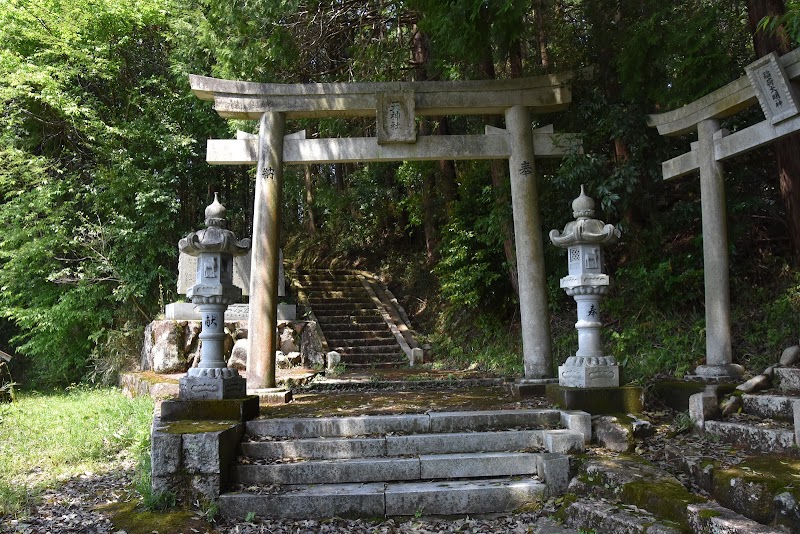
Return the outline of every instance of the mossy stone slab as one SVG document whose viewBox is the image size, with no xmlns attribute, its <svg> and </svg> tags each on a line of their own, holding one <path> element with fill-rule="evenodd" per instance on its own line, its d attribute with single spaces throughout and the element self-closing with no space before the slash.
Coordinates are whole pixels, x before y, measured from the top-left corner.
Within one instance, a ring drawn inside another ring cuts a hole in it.
<svg viewBox="0 0 800 534">
<path fill-rule="evenodd" d="M 579 410 L 594 414 L 642 413 L 644 406 L 644 397 L 643 388 L 636 386 L 626 386 L 602 388 L 578 388 L 562 386 L 555 384 L 551 384 L 546 387 L 547 400 L 562 409 L 571 410 Z"/>
<path fill-rule="evenodd" d="M 172 400 L 161 402 L 161 421 L 192 420 L 223 420 L 246 421 L 256 418 L 259 414 L 259 396 L 251 395 L 244 398 L 238 399 L 206 400 Z"/>
<path fill-rule="evenodd" d="M 734 383 L 719 383 L 707 384 L 701 381 L 673 380 L 664 380 L 654 383 L 650 390 L 653 397 L 667 406 L 679 412 L 687 412 L 689 404 L 689 397 L 694 394 L 702 392 L 706 389 L 707 385 L 712 385 L 716 386 L 719 397 L 727 395 L 734 391 L 737 385 Z"/>
</svg>

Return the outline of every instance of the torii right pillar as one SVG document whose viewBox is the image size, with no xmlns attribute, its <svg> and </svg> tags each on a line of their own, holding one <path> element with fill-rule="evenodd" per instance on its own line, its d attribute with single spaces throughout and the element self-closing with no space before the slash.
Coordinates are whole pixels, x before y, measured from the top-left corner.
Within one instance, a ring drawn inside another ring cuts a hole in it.
<svg viewBox="0 0 800 534">
<path fill-rule="evenodd" d="M 704 267 L 706 330 L 706 363 L 697 367 L 695 372 L 698 377 L 709 379 L 726 379 L 740 377 L 744 371 L 743 367 L 732 362 L 729 268 L 727 217 L 723 165 L 716 159 L 714 141 L 720 131 L 719 122 L 714 119 L 707 119 L 698 123 L 698 159 L 700 179 Z"/>
</svg>

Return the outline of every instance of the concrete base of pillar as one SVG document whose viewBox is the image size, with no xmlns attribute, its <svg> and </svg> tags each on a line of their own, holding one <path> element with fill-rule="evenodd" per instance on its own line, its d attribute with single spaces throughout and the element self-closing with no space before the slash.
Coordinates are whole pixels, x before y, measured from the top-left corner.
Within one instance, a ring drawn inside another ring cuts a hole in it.
<svg viewBox="0 0 800 534">
<path fill-rule="evenodd" d="M 745 370 L 741 365 L 735 364 L 726 364 L 722 365 L 699 365 L 695 371 L 695 375 L 686 378 L 697 378 L 705 380 L 724 380 L 737 379 L 743 376 Z"/>
<path fill-rule="evenodd" d="M 557 384 L 559 379 L 553 378 L 519 378 L 509 385 L 511 394 L 517 398 L 523 398 L 539 396 L 544 396 L 546 391 L 546 386 L 549 384 Z"/>
<path fill-rule="evenodd" d="M 260 399 L 260 404 L 284 404 L 289 403 L 293 399 L 291 390 L 287 390 L 283 388 L 262 388 L 260 389 L 254 389 L 248 390 L 248 394 L 256 396 Z"/>
<path fill-rule="evenodd" d="M 556 384 L 546 385 L 546 394 L 548 401 L 564 410 L 579 410 L 594 414 L 642 413 L 644 405 L 644 397 L 643 388 L 636 386 L 628 386 L 601 388 L 579 388 L 567 387 Z"/>
</svg>

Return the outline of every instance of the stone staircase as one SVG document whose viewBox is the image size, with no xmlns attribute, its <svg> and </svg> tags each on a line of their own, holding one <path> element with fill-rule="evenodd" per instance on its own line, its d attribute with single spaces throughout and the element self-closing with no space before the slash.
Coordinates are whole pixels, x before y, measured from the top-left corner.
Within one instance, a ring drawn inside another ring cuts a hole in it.
<svg viewBox="0 0 800 534">
<path fill-rule="evenodd" d="M 373 517 L 415 515 L 455 515 L 503 512 L 534 505 L 549 496 L 565 492 L 569 479 L 569 453 L 582 451 L 591 436 L 590 414 L 547 409 L 520 409 L 471 412 L 431 412 L 420 414 L 314 418 L 260 419 L 248 421 L 238 460 L 232 471 L 233 491 L 219 496 L 220 513 L 229 518 L 263 517 L 274 518 Z"/>
<path fill-rule="evenodd" d="M 408 365 L 410 348 L 400 332 L 401 327 L 407 329 L 405 324 L 398 325 L 399 319 L 392 317 L 386 303 L 381 300 L 364 277 L 352 271 L 307 270 L 297 271 L 295 281 L 300 298 L 310 309 L 312 318 L 317 321 L 326 342 L 328 351 L 337 351 L 341 356 L 341 362 L 349 367 L 370 366 L 395 366 Z"/>
<path fill-rule="evenodd" d="M 796 457 L 800 457 L 798 438 L 800 434 L 800 405 L 795 410 L 795 402 L 800 400 L 800 369 L 793 367 L 775 367 L 771 372 L 774 387 L 760 392 L 744 393 L 737 397 L 729 398 L 726 402 L 730 404 L 729 413 L 724 413 L 723 417 L 716 413 L 717 397 L 708 395 L 706 402 L 694 395 L 695 406 L 692 410 L 692 416 L 702 428 L 706 435 L 738 447 L 756 452 Z M 701 402 L 707 403 L 710 407 L 703 413 Z"/>
</svg>

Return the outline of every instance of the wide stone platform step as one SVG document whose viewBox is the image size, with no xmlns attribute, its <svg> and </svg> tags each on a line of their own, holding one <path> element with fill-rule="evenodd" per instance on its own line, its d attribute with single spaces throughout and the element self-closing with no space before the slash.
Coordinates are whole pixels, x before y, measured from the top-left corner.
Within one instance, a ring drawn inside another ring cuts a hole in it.
<svg viewBox="0 0 800 534">
<path fill-rule="evenodd" d="M 496 430 L 506 430 L 510 428 L 558 428 L 562 420 L 561 410 L 543 409 L 511 410 L 448 412 L 432 412 L 421 414 L 393 415 L 379 415 L 348 417 L 291 418 L 258 419 L 247 422 L 247 432 L 252 435 L 289 436 L 297 438 L 367 436 L 373 434 L 417 434 Z"/>
<path fill-rule="evenodd" d="M 244 518 L 252 513 L 260 517 L 283 518 L 314 518 L 358 516 L 363 517 L 395 516 L 423 514 L 430 515 L 450 515 L 492 513 L 509 511 L 544 500 L 546 493 L 546 485 L 534 478 L 511 480 L 507 478 L 495 478 L 476 481 L 453 481 L 314 485 L 284 486 L 276 490 L 229 493 L 221 495 L 219 501 L 220 511 L 225 517 Z"/>
<path fill-rule="evenodd" d="M 742 410 L 747 413 L 765 419 L 774 419 L 786 421 L 794 421 L 793 406 L 794 402 L 800 400 L 800 396 L 789 395 L 771 394 L 746 394 L 742 395 L 743 406 Z"/>
</svg>

